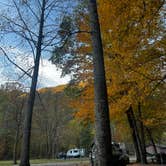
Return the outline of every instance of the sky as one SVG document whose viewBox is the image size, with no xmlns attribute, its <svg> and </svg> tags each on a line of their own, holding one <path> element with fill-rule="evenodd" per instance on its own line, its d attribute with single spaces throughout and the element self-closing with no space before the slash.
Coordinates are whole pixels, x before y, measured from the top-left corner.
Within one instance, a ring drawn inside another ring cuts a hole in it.
<svg viewBox="0 0 166 166">
<path fill-rule="evenodd" d="M 39 72 L 38 83 L 37 88 L 47 87 L 51 87 L 56 86 L 61 84 L 65 84 L 69 82 L 70 78 L 70 76 L 66 76 L 62 78 L 61 77 L 61 69 L 59 69 L 46 58 L 42 58 L 40 62 Z M 30 86 L 30 79 L 26 76 L 20 78 L 23 74 L 24 73 L 7 60 L 7 58 L 2 54 L 4 53 L 0 52 L 0 84 L 4 84 L 6 82 L 18 81 L 25 85 L 26 87 Z M 12 49 L 12 53 L 11 54 L 8 47 L 8 51 L 7 53 L 11 60 L 19 66 L 26 71 L 27 70 L 33 66 L 33 60 L 32 56 L 27 56 L 29 55 L 24 56 L 22 56 L 23 54 L 25 55 L 25 53 L 17 49 Z"/>
<path fill-rule="evenodd" d="M 33 66 L 33 56 L 28 47 L 29 47 L 27 43 L 22 43 L 22 42 L 18 36 L 10 33 L 8 35 L 0 34 L 0 47 L 4 48 L 5 51 L 12 61 L 25 70 L 26 70 Z M 53 64 L 48 60 L 50 58 L 51 54 L 46 53 L 42 53 L 42 58 L 40 62 L 39 72 L 38 83 L 37 88 L 47 87 L 51 87 L 59 85 L 68 83 L 70 79 L 70 76 L 68 76 L 61 78 L 61 70 L 59 69 Z M 25 85 L 26 87 L 30 87 L 31 80 L 26 76 L 21 77 L 23 73 L 5 58 L 3 53 L 4 52 L 0 51 L 0 84 L 4 84 L 5 82 L 12 81 L 18 81 Z M 7 1 L 11 2 L 9 1 L 11 0 L 0 0 L 0 10 L 3 14 L 5 10 L 7 13 L 12 14 L 10 17 L 15 17 L 17 12 L 11 12 L 9 13 L 7 8 L 10 8 L 10 5 L 7 5 Z M 57 10 L 56 12 L 56 17 L 53 12 L 46 23 L 47 24 L 53 25 L 51 21 L 56 22 L 56 27 L 60 18 L 57 13 Z M 31 30 L 36 33 L 38 30 L 37 26 L 34 26 L 35 22 L 30 15 L 29 18 L 24 17 L 26 21 L 29 19 L 28 21 L 32 23 L 28 25 Z M 50 27 L 55 29 L 53 30 L 55 31 L 49 31 L 54 33 L 49 36 L 51 36 L 55 35 L 56 28 L 55 25 Z M 45 29 L 45 33 L 46 33 L 50 30 L 49 29 Z M 46 38 L 46 40 L 50 39 L 51 38 Z M 56 38 L 55 41 L 53 42 L 56 42 Z M 51 3 L 52 0 L 50 0 Z M 36 6 L 31 6 L 34 7 Z M 19 27 L 14 27 L 17 28 Z"/>
<path fill-rule="evenodd" d="M 47 87 L 53 87 L 61 84 L 65 84 L 69 82 L 70 78 L 70 76 L 68 76 L 61 78 L 61 70 L 56 68 L 56 66 L 52 64 L 51 63 L 51 62 L 45 59 L 41 64 L 40 62 L 40 67 L 38 81 L 38 88 Z M 8 82 L 17 81 L 17 79 L 13 79 L 12 77 L 9 76 L 8 78 L 7 74 L 4 74 L 3 71 L 7 69 L 4 67 L 3 66 L 0 70 L 0 84 L 5 84 L 3 83 Z M 27 80 L 20 80 L 18 81 L 23 83 L 28 82 L 28 78 Z M 15 72 L 18 70 L 13 70 L 13 72 Z"/>
<path fill-rule="evenodd" d="M 60 77 L 61 73 L 61 70 L 59 69 L 49 61 L 46 59 L 45 59 L 41 61 L 43 62 L 41 63 L 40 64 L 39 77 L 38 82 L 38 86 L 41 87 L 50 87 L 61 84 L 65 84 L 70 80 L 70 76 L 67 76 L 62 78 Z"/>
</svg>

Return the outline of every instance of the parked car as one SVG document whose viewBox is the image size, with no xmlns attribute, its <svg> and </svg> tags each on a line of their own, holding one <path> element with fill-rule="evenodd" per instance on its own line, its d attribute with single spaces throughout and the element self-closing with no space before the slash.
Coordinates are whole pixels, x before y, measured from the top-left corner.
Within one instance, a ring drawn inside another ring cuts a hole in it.
<svg viewBox="0 0 166 166">
<path fill-rule="evenodd" d="M 155 154 L 147 153 L 146 154 L 147 161 L 154 163 L 158 162 L 157 161 L 156 155 Z"/>
<path fill-rule="evenodd" d="M 57 156 L 58 159 L 66 159 L 66 153 L 64 152 L 59 152 Z"/>
<path fill-rule="evenodd" d="M 74 148 L 76 149 L 71 149 L 67 151 L 66 156 L 68 158 L 74 158 L 83 157 L 85 154 L 85 150 L 83 149 Z"/>
<path fill-rule="evenodd" d="M 122 150 L 119 145 L 120 144 L 114 143 L 112 143 L 112 147 L 113 159 L 113 165 L 120 166 L 127 166 L 125 165 L 129 164 L 129 155 Z M 98 165 L 97 162 L 97 147 L 93 142 L 92 148 L 90 154 L 91 165 L 93 166 L 97 166 Z"/>
</svg>

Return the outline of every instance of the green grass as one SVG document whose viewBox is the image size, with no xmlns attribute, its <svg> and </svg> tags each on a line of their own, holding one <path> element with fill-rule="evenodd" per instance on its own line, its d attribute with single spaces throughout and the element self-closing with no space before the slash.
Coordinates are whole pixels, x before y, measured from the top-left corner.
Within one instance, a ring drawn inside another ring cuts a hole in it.
<svg viewBox="0 0 166 166">
<path fill-rule="evenodd" d="M 56 159 L 36 159 L 30 160 L 31 165 L 32 164 L 36 164 L 49 163 L 63 162 L 67 162 L 80 161 L 86 161 L 86 159 L 81 159 L 83 158 L 79 159 L 75 159 L 63 160 L 58 159 L 60 160 Z M 13 166 L 13 162 L 11 160 L 9 161 L 0 161 L 0 166 Z M 19 160 L 18 163 L 19 165 Z"/>
<path fill-rule="evenodd" d="M 0 161 L 0 166 L 11 166 L 12 165 L 12 161 Z"/>
<path fill-rule="evenodd" d="M 59 163 L 60 160 L 46 159 L 33 159 L 35 160 L 30 160 L 30 163 L 33 164 L 47 163 L 53 163 L 58 161 Z M 13 161 L 9 160 L 11 161 L 0 161 L 0 166 L 13 166 Z M 19 165 L 19 160 L 18 163 Z"/>
</svg>

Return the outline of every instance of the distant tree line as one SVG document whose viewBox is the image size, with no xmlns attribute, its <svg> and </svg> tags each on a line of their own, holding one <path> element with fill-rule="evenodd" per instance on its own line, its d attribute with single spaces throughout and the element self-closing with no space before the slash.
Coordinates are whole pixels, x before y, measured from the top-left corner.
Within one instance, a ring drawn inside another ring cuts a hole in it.
<svg viewBox="0 0 166 166">
<path fill-rule="evenodd" d="M 59 86 L 54 88 L 47 88 L 39 90 L 40 98 L 38 96 L 35 101 L 34 113 L 32 125 L 31 149 L 30 154 L 31 158 L 56 158 L 59 152 L 67 152 L 68 149 L 76 147 L 79 148 L 85 148 L 87 153 L 90 149 L 90 146 L 93 139 L 93 125 L 89 123 L 85 125 L 79 120 L 75 118 L 74 114 L 74 110 L 68 106 L 68 97 L 64 91 L 64 87 Z M 10 83 L 5 84 L 1 86 L 0 91 L 0 151 L 0 159 L 2 160 L 13 159 L 15 164 L 20 157 L 20 147 L 22 139 L 22 130 L 24 117 L 24 113 L 27 102 L 27 98 L 28 92 L 25 92 L 23 88 L 18 82 Z"/>
</svg>

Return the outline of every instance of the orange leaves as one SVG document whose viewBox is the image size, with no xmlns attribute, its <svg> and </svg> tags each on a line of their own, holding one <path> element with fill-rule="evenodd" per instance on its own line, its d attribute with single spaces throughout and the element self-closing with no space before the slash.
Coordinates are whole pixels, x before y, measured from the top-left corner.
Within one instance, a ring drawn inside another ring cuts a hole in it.
<svg viewBox="0 0 166 166">
<path fill-rule="evenodd" d="M 160 0 L 155 0 L 151 1 L 147 0 L 141 1 L 143 0 L 98 0 L 98 6 L 99 16 L 105 60 L 105 66 L 107 81 L 108 96 L 109 100 L 111 119 L 117 120 L 118 118 L 121 119 L 124 112 L 131 104 L 135 106 L 140 102 L 145 104 L 150 102 L 147 99 L 151 93 L 156 84 L 161 79 L 161 70 L 165 56 L 166 46 L 165 48 L 166 42 L 162 25 L 161 27 L 162 1 Z M 75 117 L 86 118 L 93 118 L 93 97 L 93 86 L 89 83 L 79 98 L 73 102 L 73 106 L 78 110 Z M 78 51 L 81 56 L 86 56 L 87 52 L 91 52 L 91 43 L 89 34 L 82 33 L 77 36 L 78 41 L 82 44 Z M 78 21 L 80 30 L 89 30 L 88 19 L 87 13 L 83 13 Z M 81 67 L 85 72 L 81 73 L 83 78 L 89 77 L 93 80 L 93 73 L 85 69 L 89 67 L 90 71 L 94 68 L 91 64 L 82 63 Z M 154 118 L 150 115 L 148 124 L 153 123 Z M 152 112 L 158 117 L 161 117 L 156 111 Z M 162 112 L 163 108 L 158 111 Z M 163 103 L 163 101 L 159 101 L 159 103 Z M 152 108 L 155 108 L 154 104 Z M 146 113 L 145 109 L 143 113 Z M 148 114 L 147 119 L 148 121 Z"/>
<path fill-rule="evenodd" d="M 91 45 L 91 41 L 90 34 L 88 32 L 90 31 L 89 22 L 89 16 L 85 13 L 80 13 L 82 14 L 78 13 L 80 14 L 78 19 L 76 21 L 80 31 L 85 31 L 82 33 L 78 33 L 76 37 L 77 37 L 77 40 L 83 43 L 87 43 L 85 44 L 89 45 L 87 44 Z"/>
<path fill-rule="evenodd" d="M 103 37 L 103 41 L 107 43 L 106 45 L 111 45 L 111 50 L 123 55 L 124 54 L 129 54 L 134 52 L 138 48 L 139 44 L 146 42 L 147 44 L 147 38 L 149 38 L 153 36 L 155 31 L 151 31 L 157 26 L 156 17 L 159 17 L 158 16 L 160 8 L 162 1 L 159 0 L 158 3 L 153 1 L 130 0 L 123 0 L 119 1 L 113 0 L 110 1 L 106 0 L 99 0 L 99 11 L 101 26 Z"/>
<path fill-rule="evenodd" d="M 86 121 L 90 121 L 93 122 L 94 120 L 94 104 L 93 93 L 94 95 L 93 91 L 93 87 L 88 85 L 89 86 L 84 87 L 84 90 L 79 97 L 72 100 L 71 100 L 70 104 L 72 108 L 76 109 L 75 117 L 82 119 Z"/>
</svg>

